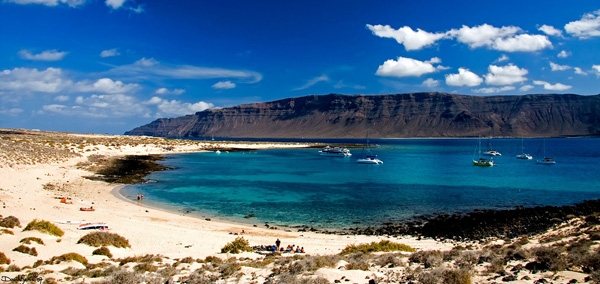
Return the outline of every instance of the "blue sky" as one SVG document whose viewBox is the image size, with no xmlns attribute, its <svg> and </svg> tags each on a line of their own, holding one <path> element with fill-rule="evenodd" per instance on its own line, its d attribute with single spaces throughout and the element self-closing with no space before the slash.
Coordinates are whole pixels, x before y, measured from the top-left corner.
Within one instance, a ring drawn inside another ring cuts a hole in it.
<svg viewBox="0 0 600 284">
<path fill-rule="evenodd" d="M 596 1 L 247 1 L 73 0 L 0 0 L 0 127 L 119 134 L 160 117 L 176 117 L 205 109 L 315 94 L 380 94 L 431 91 L 484 96 L 553 93 L 598 94 L 600 78 L 600 4 Z"/>
</svg>

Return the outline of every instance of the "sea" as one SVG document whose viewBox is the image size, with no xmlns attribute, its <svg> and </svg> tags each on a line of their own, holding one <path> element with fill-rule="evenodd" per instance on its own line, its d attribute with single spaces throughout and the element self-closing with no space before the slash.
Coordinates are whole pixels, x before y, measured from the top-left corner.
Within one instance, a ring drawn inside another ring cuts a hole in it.
<svg viewBox="0 0 600 284">
<path fill-rule="evenodd" d="M 125 187 L 120 193 L 128 199 L 135 200 L 138 193 L 143 194 L 146 205 L 204 218 L 231 222 L 294 228 L 306 226 L 329 230 L 374 226 L 441 214 L 465 213 L 485 209 L 510 209 L 521 206 L 528 207 L 551 205 L 555 206 L 570 205 L 587 200 L 600 199 L 600 140 L 592 138 L 555 138 L 547 139 L 370 139 L 371 150 L 385 163 L 381 165 L 356 164 L 356 160 L 364 154 L 362 148 L 351 148 L 351 157 L 325 157 L 319 155 L 319 149 L 276 149 L 221 153 L 210 152 L 168 155 L 161 163 L 173 169 L 148 175 L 149 182 Z M 491 167 L 472 166 L 472 160 L 478 156 L 476 149 L 479 141 L 483 148 L 492 147 L 503 155 L 493 158 L 497 166 Z M 365 144 L 364 140 L 305 140 L 259 139 L 265 141 L 315 142 Z M 556 165 L 537 164 L 535 160 L 543 158 L 544 148 L 547 156 L 556 159 Z M 521 142 L 525 152 L 534 155 L 533 160 L 518 160 L 514 156 L 521 153 Z"/>
</svg>

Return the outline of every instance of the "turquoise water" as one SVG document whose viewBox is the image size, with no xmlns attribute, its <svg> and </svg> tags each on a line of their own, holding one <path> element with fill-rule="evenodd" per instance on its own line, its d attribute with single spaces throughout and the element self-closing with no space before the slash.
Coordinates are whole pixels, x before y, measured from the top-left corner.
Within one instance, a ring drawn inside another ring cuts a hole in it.
<svg viewBox="0 0 600 284">
<path fill-rule="evenodd" d="M 600 197 L 600 139 L 546 139 L 547 155 L 556 159 L 557 164 L 552 166 L 535 164 L 535 159 L 542 156 L 542 139 L 524 139 L 525 151 L 535 156 L 533 160 L 516 160 L 515 155 L 520 153 L 520 139 L 493 139 L 493 147 L 504 155 L 494 159 L 498 166 L 490 168 L 476 167 L 471 163 L 477 143 L 477 139 L 399 139 L 370 141 L 380 145 L 374 152 L 384 161 L 384 165 L 362 165 L 355 163 L 361 153 L 361 149 L 351 149 L 353 156 L 344 158 L 318 156 L 318 149 L 278 149 L 247 152 L 178 154 L 169 156 L 162 163 L 175 169 L 151 174 L 148 178 L 156 182 L 130 186 L 123 189 L 123 194 L 133 200 L 138 192 L 145 195 L 144 202 L 151 205 L 222 220 L 258 224 L 268 222 L 273 225 L 285 226 L 307 225 L 330 229 L 375 225 L 406 220 L 412 217 L 440 213 L 468 212 L 477 209 L 503 209 L 518 206 L 567 205 Z M 249 220 L 242 217 L 251 213 L 257 216 Z"/>
</svg>

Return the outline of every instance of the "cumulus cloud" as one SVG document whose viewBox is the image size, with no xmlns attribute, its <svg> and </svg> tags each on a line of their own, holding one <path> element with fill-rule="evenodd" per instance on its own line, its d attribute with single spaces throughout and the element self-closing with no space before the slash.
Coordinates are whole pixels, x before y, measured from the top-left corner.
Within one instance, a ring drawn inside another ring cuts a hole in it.
<svg viewBox="0 0 600 284">
<path fill-rule="evenodd" d="M 104 58 L 109 57 L 119 56 L 120 55 L 119 51 L 115 48 L 111 49 L 101 51 L 100 56 Z"/>
<path fill-rule="evenodd" d="M 553 27 L 554 26 L 546 25 L 543 25 L 537 29 L 539 30 L 550 36 L 562 36 L 562 31 Z"/>
<path fill-rule="evenodd" d="M 145 103 L 151 105 L 156 105 L 158 111 L 156 115 L 160 117 L 167 116 L 178 116 L 190 114 L 208 109 L 214 107 L 213 103 L 209 103 L 201 101 L 194 103 L 189 103 L 183 102 L 176 100 L 165 100 L 161 98 L 157 97 L 153 97 Z"/>
<path fill-rule="evenodd" d="M 466 44 L 472 48 L 487 47 L 496 50 L 510 52 L 530 52 L 552 47 L 552 44 L 545 35 L 540 35 L 519 34 L 522 29 L 512 26 L 498 28 L 487 24 L 473 27 L 464 26 L 459 29 L 452 29 L 447 34 L 455 38 L 460 42 Z"/>
<path fill-rule="evenodd" d="M 39 4 L 47 6 L 56 6 L 60 4 L 66 4 L 71 7 L 76 7 L 85 4 L 86 0 L 7 0 L 5 1 L 23 5 L 30 4 Z"/>
<path fill-rule="evenodd" d="M 420 61 L 415 59 L 403 57 L 398 57 L 398 60 L 389 59 L 379 66 L 377 72 L 376 70 L 376 75 L 380 76 L 395 77 L 405 77 L 414 76 L 418 77 L 424 74 L 432 73 L 438 70 L 438 69 L 432 65 L 441 62 L 440 58 L 435 57 L 430 60 L 426 61 Z"/>
<path fill-rule="evenodd" d="M 592 66 L 593 70 L 597 73 L 595 74 L 600 77 L 600 65 L 594 65 Z"/>
<path fill-rule="evenodd" d="M 366 27 L 375 35 L 384 38 L 394 38 L 398 43 L 403 45 L 407 51 L 418 50 L 431 45 L 442 38 L 446 37 L 446 33 L 432 33 L 419 29 L 415 31 L 411 28 L 407 26 L 402 27 L 398 29 L 394 29 L 387 25 L 371 25 L 367 24 Z"/>
<path fill-rule="evenodd" d="M 568 33 L 576 37 L 583 38 L 587 38 L 600 36 L 600 10 L 590 13 L 584 14 L 580 20 L 571 22 L 565 25 L 564 29 Z"/>
<path fill-rule="evenodd" d="M 575 74 L 582 75 L 587 75 L 587 73 L 580 68 L 578 67 L 574 67 L 575 73 Z"/>
<path fill-rule="evenodd" d="M 571 55 L 573 54 L 570 52 L 568 52 L 564 50 L 562 50 L 557 56 L 557 57 L 562 58 L 566 58 L 570 56 Z"/>
<path fill-rule="evenodd" d="M 166 88 L 160 88 L 156 90 L 155 93 L 159 95 L 180 95 L 184 93 L 186 91 L 183 89 L 176 89 L 170 90 Z"/>
<path fill-rule="evenodd" d="M 57 61 L 61 60 L 66 56 L 68 52 L 63 52 L 65 51 L 60 52 L 56 50 L 47 50 L 37 54 L 30 53 L 32 52 L 28 50 L 20 50 L 18 54 L 22 58 L 27 60 L 40 61 Z"/>
<path fill-rule="evenodd" d="M 119 93 L 128 93 L 132 92 L 136 90 L 140 87 L 138 84 L 126 84 L 121 81 L 114 81 L 109 78 L 101 78 L 94 82 L 85 81 L 77 82 L 73 87 L 73 91 L 86 92 L 94 92 L 114 94 Z"/>
<path fill-rule="evenodd" d="M 435 80 L 431 78 L 429 78 L 424 81 L 423 80 L 422 86 L 424 86 L 430 88 L 434 88 L 439 86 L 439 80 Z"/>
<path fill-rule="evenodd" d="M 545 90 L 560 91 L 566 90 L 572 88 L 572 86 L 559 83 L 553 84 L 547 83 L 549 82 L 535 80 L 535 81 L 532 82 L 536 85 L 541 85 L 543 86 Z"/>
<path fill-rule="evenodd" d="M 54 98 L 56 99 L 53 100 L 60 102 L 64 102 L 69 100 L 69 96 L 61 95 L 58 96 Z"/>
<path fill-rule="evenodd" d="M 520 91 L 524 91 L 525 92 L 530 90 L 534 88 L 534 86 L 530 85 L 524 85 L 519 88 Z"/>
<path fill-rule="evenodd" d="M 482 88 L 474 90 L 474 92 L 479 93 L 490 94 L 503 92 L 508 91 L 515 90 L 515 87 L 511 86 L 510 86 L 499 87 L 501 88 L 492 87 Z"/>
<path fill-rule="evenodd" d="M 105 4 L 113 9 L 118 9 L 127 1 L 125 0 L 106 0 L 105 3 Z"/>
<path fill-rule="evenodd" d="M 127 76 L 138 79 L 159 78 L 182 79 L 218 79 L 223 78 L 236 79 L 246 83 L 255 83 L 262 80 L 262 74 L 253 71 L 203 67 L 187 65 L 179 65 L 163 64 L 152 58 L 142 58 L 134 63 L 113 68 L 107 73 L 122 76 Z"/>
<path fill-rule="evenodd" d="M 551 71 L 562 71 L 570 69 L 571 67 L 567 65 L 561 65 L 551 62 L 549 62 L 549 63 L 551 67 Z"/>
<path fill-rule="evenodd" d="M 212 88 L 217 89 L 232 89 L 236 87 L 236 84 L 228 80 L 226 81 L 222 81 L 218 82 L 213 85 L 212 84 Z"/>
<path fill-rule="evenodd" d="M 35 68 L 15 68 L 11 70 L 3 70 L 0 74 L 0 91 L 15 93 L 16 92 L 33 92 L 56 93 L 71 85 L 72 81 L 64 78 L 63 71 L 59 68 L 49 68 L 40 71 Z"/>
<path fill-rule="evenodd" d="M 23 112 L 23 109 L 17 108 L 4 109 L 0 108 L 0 115 L 9 116 L 16 116 Z"/>
<path fill-rule="evenodd" d="M 320 75 L 320 76 L 313 78 L 308 81 L 303 85 L 297 88 L 293 89 L 294 91 L 303 90 L 313 86 L 318 83 L 321 82 L 329 82 L 330 80 L 330 78 L 326 75 Z"/>
<path fill-rule="evenodd" d="M 449 74 L 445 75 L 445 80 L 447 85 L 452 86 L 467 86 L 472 87 L 480 85 L 484 80 L 476 74 L 465 68 L 459 68 L 459 74 Z"/>
<path fill-rule="evenodd" d="M 115 117 L 119 118 L 140 116 L 149 117 L 151 112 L 152 111 L 135 97 L 122 94 L 105 94 L 103 95 L 92 95 L 87 97 L 79 96 L 75 99 L 75 105 L 70 106 L 59 104 L 44 105 L 42 108 L 42 112 L 58 114 L 68 116 L 94 117 L 98 118 Z"/>
<path fill-rule="evenodd" d="M 500 58 L 499 56 L 499 58 L 494 61 L 496 62 L 501 62 L 508 61 L 509 59 L 509 57 L 504 54 L 502 54 Z"/>
<path fill-rule="evenodd" d="M 485 80 L 487 85 L 509 85 L 525 81 L 528 79 L 524 75 L 528 74 L 528 70 L 524 68 L 520 68 L 512 64 L 509 64 L 505 66 L 501 66 L 491 65 L 488 68 L 488 74 L 484 75 Z"/>
</svg>

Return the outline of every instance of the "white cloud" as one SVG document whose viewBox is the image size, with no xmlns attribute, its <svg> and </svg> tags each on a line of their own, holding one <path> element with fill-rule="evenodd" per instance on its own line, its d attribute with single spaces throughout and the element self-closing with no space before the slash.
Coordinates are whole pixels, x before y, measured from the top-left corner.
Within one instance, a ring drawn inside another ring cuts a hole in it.
<svg viewBox="0 0 600 284">
<path fill-rule="evenodd" d="M 547 36 L 539 35 L 520 34 L 513 37 L 503 38 L 499 38 L 494 41 L 492 48 L 496 50 L 510 52 L 531 52 L 540 50 L 552 47 L 552 43 L 548 40 Z"/>
<path fill-rule="evenodd" d="M 566 58 L 570 56 L 571 55 L 573 54 L 570 52 L 568 52 L 564 50 L 562 50 L 557 56 L 557 57 L 562 58 Z"/>
<path fill-rule="evenodd" d="M 81 81 L 76 83 L 73 87 L 73 91 L 86 92 L 94 92 L 115 94 L 118 93 L 129 93 L 139 89 L 140 86 L 137 84 L 126 84 L 121 81 L 114 81 L 109 78 L 102 78 L 92 83 L 88 81 Z"/>
<path fill-rule="evenodd" d="M 572 88 L 572 86 L 559 83 L 554 84 L 554 85 L 544 81 L 537 81 L 537 80 L 532 82 L 536 85 L 541 85 L 543 86 L 545 90 L 560 91 L 566 90 Z"/>
<path fill-rule="evenodd" d="M 60 102 L 64 102 L 69 100 L 69 96 L 61 95 L 58 96 L 54 98 L 56 99 L 53 100 Z"/>
<path fill-rule="evenodd" d="M 236 87 L 236 84 L 228 80 L 226 81 L 220 81 L 211 86 L 213 87 L 211 88 L 218 89 L 232 89 Z"/>
<path fill-rule="evenodd" d="M 134 97 L 122 94 L 106 94 L 104 95 L 92 95 L 88 97 L 78 96 L 75 100 L 75 105 L 70 106 L 58 104 L 43 105 L 41 113 L 53 113 L 68 116 L 85 117 L 108 118 L 137 117 L 135 116 L 150 117 L 151 110 L 144 104 Z"/>
<path fill-rule="evenodd" d="M 500 58 L 499 56 L 499 58 L 494 61 L 496 62 L 501 62 L 508 61 L 509 59 L 509 57 L 504 54 L 502 54 Z"/>
<path fill-rule="evenodd" d="M 511 86 L 503 86 L 505 87 L 498 88 L 494 87 L 482 88 L 474 90 L 474 92 L 478 93 L 482 93 L 489 94 L 498 93 L 508 91 L 515 90 L 515 87 Z"/>
<path fill-rule="evenodd" d="M 467 86 L 472 87 L 480 85 L 484 80 L 476 74 L 465 68 L 459 68 L 459 74 L 449 74 L 445 75 L 445 80 L 447 85 L 452 86 Z"/>
<path fill-rule="evenodd" d="M 113 9 L 118 9 L 127 1 L 125 0 L 106 0 L 105 3 L 105 4 Z"/>
<path fill-rule="evenodd" d="M 575 74 L 582 75 L 587 75 L 587 73 L 580 68 L 578 67 L 574 67 L 575 73 Z"/>
<path fill-rule="evenodd" d="M 38 61 L 57 61 L 61 60 L 66 56 L 68 52 L 60 52 L 56 50 L 47 50 L 42 52 L 38 54 L 34 54 L 32 53 L 28 50 L 20 50 L 18 54 L 21 58 L 29 60 Z"/>
<path fill-rule="evenodd" d="M 522 82 L 528 79 L 524 76 L 528 73 L 528 69 L 520 68 L 512 64 L 505 65 L 507 66 L 502 66 L 490 65 L 488 68 L 488 74 L 484 75 L 486 84 L 491 85 L 510 85 L 516 83 Z"/>
<path fill-rule="evenodd" d="M 430 88 L 434 88 L 439 86 L 439 80 L 435 80 L 431 78 L 429 78 L 424 81 L 423 80 L 422 86 L 424 86 Z"/>
<path fill-rule="evenodd" d="M 520 91 L 524 91 L 525 92 L 530 90 L 534 88 L 534 86 L 530 85 L 524 85 L 519 88 Z"/>
<path fill-rule="evenodd" d="M 13 108 L 9 109 L 0 109 L 0 115 L 11 116 L 16 116 L 23 112 L 23 109 L 17 108 Z"/>
<path fill-rule="evenodd" d="M 343 80 L 341 80 L 337 82 L 333 87 L 337 89 L 345 88 L 349 88 L 353 89 L 360 90 L 366 89 L 366 87 L 361 85 L 349 85 L 343 82 Z"/>
<path fill-rule="evenodd" d="M 600 10 L 590 13 L 584 14 L 580 20 L 571 22 L 565 25 L 564 29 L 565 29 L 567 33 L 580 38 L 584 38 L 595 37 L 600 36 Z"/>
<path fill-rule="evenodd" d="M 383 38 L 394 38 L 398 43 L 403 45 L 407 51 L 414 50 L 419 50 L 435 43 L 436 41 L 446 37 L 446 33 L 430 33 L 420 29 L 414 30 L 407 26 L 402 27 L 396 30 L 387 25 L 371 25 L 367 24 L 366 27 L 376 35 Z"/>
<path fill-rule="evenodd" d="M 511 36 L 515 34 L 521 30 L 517 27 L 511 26 L 507 27 L 497 28 L 493 26 L 486 24 L 481 25 L 473 27 L 472 28 L 464 25 L 459 30 L 453 29 L 447 33 L 451 35 L 456 37 L 458 41 L 467 45 L 472 48 L 476 48 L 486 46 L 492 46 L 496 39 Z"/>
<path fill-rule="evenodd" d="M 240 80 L 246 83 L 255 83 L 262 80 L 262 75 L 258 72 L 243 70 L 236 70 L 220 68 L 211 68 L 186 65 L 177 65 L 163 64 L 152 58 L 142 58 L 134 63 L 120 66 L 114 68 L 109 71 L 110 74 L 114 74 L 122 76 L 130 76 L 139 79 L 148 79 L 148 77 L 153 77 L 177 79 L 212 79 L 227 78 Z"/>
<path fill-rule="evenodd" d="M 60 4 L 66 4 L 71 7 L 76 7 L 85 4 L 86 0 L 7 0 L 5 1 L 23 5 L 30 4 L 39 4 L 47 6 L 56 6 Z"/>
<path fill-rule="evenodd" d="M 594 65 L 592 66 L 593 70 L 597 73 L 595 74 L 600 77 L 600 65 Z"/>
<path fill-rule="evenodd" d="M 104 58 L 109 57 L 119 56 L 120 55 L 119 51 L 115 48 L 111 49 L 101 51 L 100 56 Z"/>
<path fill-rule="evenodd" d="M 64 78 L 63 71 L 59 68 L 48 68 L 45 70 L 40 71 L 34 68 L 15 68 L 11 70 L 4 70 L 0 72 L 0 92 L 5 91 L 14 93 L 19 92 L 33 92 L 56 93 L 71 85 L 72 81 Z"/>
<path fill-rule="evenodd" d="M 539 30 L 550 36 L 562 36 L 562 31 L 553 27 L 554 26 L 546 25 L 543 25 L 537 29 Z"/>
<path fill-rule="evenodd" d="M 164 100 L 158 97 L 154 97 L 145 103 L 152 105 L 156 105 L 158 109 L 156 116 L 160 117 L 167 116 L 178 116 L 192 114 L 196 112 L 202 111 L 214 107 L 213 103 L 207 103 L 202 101 L 194 103 L 186 103 L 176 100 Z"/>
<path fill-rule="evenodd" d="M 415 59 L 402 57 L 398 57 L 397 60 L 390 59 L 385 61 L 382 66 L 381 64 L 377 70 L 375 75 L 391 77 L 396 77 L 421 76 L 421 75 L 435 72 L 437 70 L 431 62 L 438 62 L 439 58 L 435 58 L 435 57 L 428 61 L 420 61 Z"/>
<path fill-rule="evenodd" d="M 303 85 L 300 87 L 293 89 L 294 91 L 303 90 L 313 86 L 314 85 L 320 82 L 329 82 L 330 80 L 330 78 L 326 75 L 320 75 L 320 76 L 313 78 L 308 81 Z"/>
<path fill-rule="evenodd" d="M 549 62 L 549 63 L 551 67 L 551 71 L 562 71 L 570 69 L 571 67 L 567 65 L 562 65 L 556 64 L 552 62 Z"/>
<path fill-rule="evenodd" d="M 170 90 L 166 88 L 160 88 L 156 90 L 155 93 L 159 95 L 180 95 L 184 93 L 186 91 L 183 89 L 176 89 Z"/>
<path fill-rule="evenodd" d="M 486 47 L 496 50 L 510 52 L 529 52 L 536 51 L 553 46 L 546 36 L 540 35 L 518 34 L 522 29 L 512 26 L 498 28 L 487 24 L 482 25 L 473 27 L 464 26 L 459 29 L 452 29 L 447 34 L 455 38 L 460 42 L 466 44 L 471 48 Z"/>
</svg>

